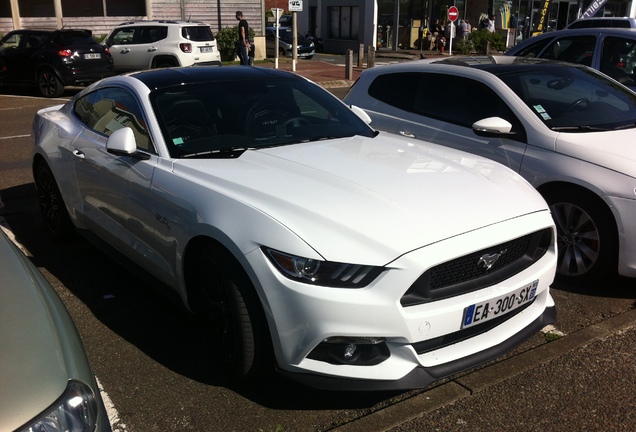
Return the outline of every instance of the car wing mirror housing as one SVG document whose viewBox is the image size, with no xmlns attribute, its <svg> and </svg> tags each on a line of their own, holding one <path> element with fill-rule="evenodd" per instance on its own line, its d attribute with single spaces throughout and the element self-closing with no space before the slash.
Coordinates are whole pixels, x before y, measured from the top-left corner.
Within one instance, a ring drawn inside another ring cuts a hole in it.
<svg viewBox="0 0 636 432">
<path fill-rule="evenodd" d="M 128 156 L 139 159 L 149 159 L 149 155 L 137 150 L 136 140 L 132 129 L 128 127 L 124 127 L 113 132 L 109 137 L 106 144 L 106 150 L 110 153 L 119 156 Z"/>
<path fill-rule="evenodd" d="M 350 109 L 367 124 L 370 125 L 372 121 L 372 120 L 368 114 L 361 108 L 355 105 L 350 105 Z"/>
<path fill-rule="evenodd" d="M 472 130 L 476 135 L 486 137 L 511 137 L 516 135 L 516 133 L 512 131 L 512 124 L 503 118 L 497 117 L 490 117 L 479 120 L 472 125 Z"/>
</svg>

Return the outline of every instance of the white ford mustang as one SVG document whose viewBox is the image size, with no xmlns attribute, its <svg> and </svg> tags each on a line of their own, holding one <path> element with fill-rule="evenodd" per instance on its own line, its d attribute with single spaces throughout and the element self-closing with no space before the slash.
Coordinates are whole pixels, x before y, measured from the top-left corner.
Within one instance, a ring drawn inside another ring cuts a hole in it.
<svg viewBox="0 0 636 432">
<path fill-rule="evenodd" d="M 361 110 L 350 108 L 319 86 L 297 75 L 267 68 L 209 67 L 156 70 L 109 78 L 86 88 L 66 104 L 38 111 L 34 121 L 34 175 L 44 219 L 53 237 L 66 238 L 78 230 L 99 245 L 116 251 L 177 293 L 188 308 L 209 319 L 226 372 L 242 379 L 260 374 L 273 359 L 279 371 L 315 387 L 357 389 L 402 389 L 423 387 L 440 378 L 491 359 L 513 348 L 556 318 L 549 286 L 554 279 L 556 260 L 555 228 L 545 201 L 523 178 L 496 162 L 437 145 L 376 132 L 369 127 Z"/>
</svg>

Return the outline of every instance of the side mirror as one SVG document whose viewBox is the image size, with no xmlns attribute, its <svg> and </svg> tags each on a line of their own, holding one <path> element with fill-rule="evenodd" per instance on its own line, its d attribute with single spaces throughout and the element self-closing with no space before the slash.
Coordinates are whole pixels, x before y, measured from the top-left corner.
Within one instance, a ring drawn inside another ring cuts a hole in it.
<svg viewBox="0 0 636 432">
<path fill-rule="evenodd" d="M 142 152 L 138 152 L 137 149 L 136 141 L 133 130 L 127 127 L 124 127 L 113 132 L 109 137 L 106 144 L 106 148 L 107 152 L 118 156 L 128 156 L 143 160 L 151 158 L 148 154 Z"/>
<path fill-rule="evenodd" d="M 472 128 L 473 131 L 476 135 L 486 137 L 499 137 L 506 136 L 504 137 L 516 136 L 515 132 L 511 132 L 512 128 L 512 124 L 503 118 L 497 117 L 489 117 L 473 123 Z"/>
<path fill-rule="evenodd" d="M 350 109 L 359 117 L 366 123 L 370 125 L 372 121 L 370 117 L 364 110 L 359 107 L 354 105 L 350 105 Z"/>
</svg>

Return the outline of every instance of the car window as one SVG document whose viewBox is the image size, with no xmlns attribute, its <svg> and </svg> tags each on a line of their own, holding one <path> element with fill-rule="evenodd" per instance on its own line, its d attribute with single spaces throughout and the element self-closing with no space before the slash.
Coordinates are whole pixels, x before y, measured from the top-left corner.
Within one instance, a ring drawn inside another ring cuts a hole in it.
<svg viewBox="0 0 636 432">
<path fill-rule="evenodd" d="M 5 38 L 0 45 L 1 49 L 10 48 L 16 48 L 20 45 L 20 41 L 21 41 L 24 35 L 20 33 L 15 33 Z"/>
<path fill-rule="evenodd" d="M 552 38 L 546 38 L 531 44 L 515 53 L 514 55 L 524 57 L 537 57 L 542 50 L 554 39 Z"/>
<path fill-rule="evenodd" d="M 542 58 L 557 60 L 591 66 L 594 51 L 596 43 L 596 37 L 592 35 L 579 36 L 565 37 L 555 40 L 544 50 L 540 56 Z"/>
<path fill-rule="evenodd" d="M 206 26 L 191 26 L 189 27 L 183 27 L 181 30 L 182 37 L 190 40 L 196 42 L 210 41 L 214 40 L 214 37 L 211 28 Z"/>
<path fill-rule="evenodd" d="M 110 42 L 115 45 L 127 44 L 131 44 L 133 41 L 135 33 L 138 29 L 134 27 L 128 27 L 115 30 L 110 38 Z"/>
<path fill-rule="evenodd" d="M 137 143 L 137 147 L 144 150 L 154 152 L 140 106 L 134 97 L 126 90 L 119 88 L 105 88 L 85 95 L 74 104 L 74 111 L 77 117 L 88 127 L 104 135 L 109 136 L 115 131 L 124 127 L 129 127 L 133 130 Z"/>
<path fill-rule="evenodd" d="M 623 84 L 630 86 L 636 85 L 634 74 L 636 71 L 636 40 L 629 39 L 618 37 L 612 37 L 608 36 L 603 40 L 600 71 L 615 79 Z"/>
<path fill-rule="evenodd" d="M 166 26 L 144 26 L 138 28 L 138 38 L 137 43 L 143 44 L 146 43 L 153 43 L 164 39 L 167 37 L 168 29 Z"/>
<path fill-rule="evenodd" d="M 415 93 L 414 89 L 418 88 L 420 80 L 420 73 L 395 73 L 393 74 L 385 74 L 377 76 L 369 87 L 368 92 L 370 96 L 380 101 L 405 111 L 413 111 L 413 107 L 415 102 Z"/>
<path fill-rule="evenodd" d="M 90 32 L 82 31 L 65 31 L 63 32 L 57 32 L 53 34 L 52 41 L 55 44 L 62 47 L 82 45 L 91 44 L 98 44 L 92 37 Z"/>
</svg>

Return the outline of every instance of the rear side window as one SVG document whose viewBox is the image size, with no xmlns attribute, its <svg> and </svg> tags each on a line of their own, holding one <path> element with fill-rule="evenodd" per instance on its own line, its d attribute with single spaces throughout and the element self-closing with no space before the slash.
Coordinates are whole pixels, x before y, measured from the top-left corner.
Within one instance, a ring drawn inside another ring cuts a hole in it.
<svg viewBox="0 0 636 432">
<path fill-rule="evenodd" d="M 137 43 L 142 43 L 140 44 L 149 43 L 153 43 L 165 39 L 167 36 L 168 31 L 168 27 L 164 26 L 147 26 L 138 28 L 138 39 Z"/>
<path fill-rule="evenodd" d="M 394 74 L 387 74 L 378 76 L 371 84 L 368 91 L 369 95 L 382 102 L 400 109 L 407 111 L 412 111 L 415 99 L 415 91 L 420 80 L 420 73 L 396 73 Z"/>
<path fill-rule="evenodd" d="M 204 26 L 193 26 L 189 27 L 183 27 L 181 31 L 184 38 L 195 42 L 211 41 L 215 39 L 214 38 L 212 31 L 210 27 Z"/>
</svg>

